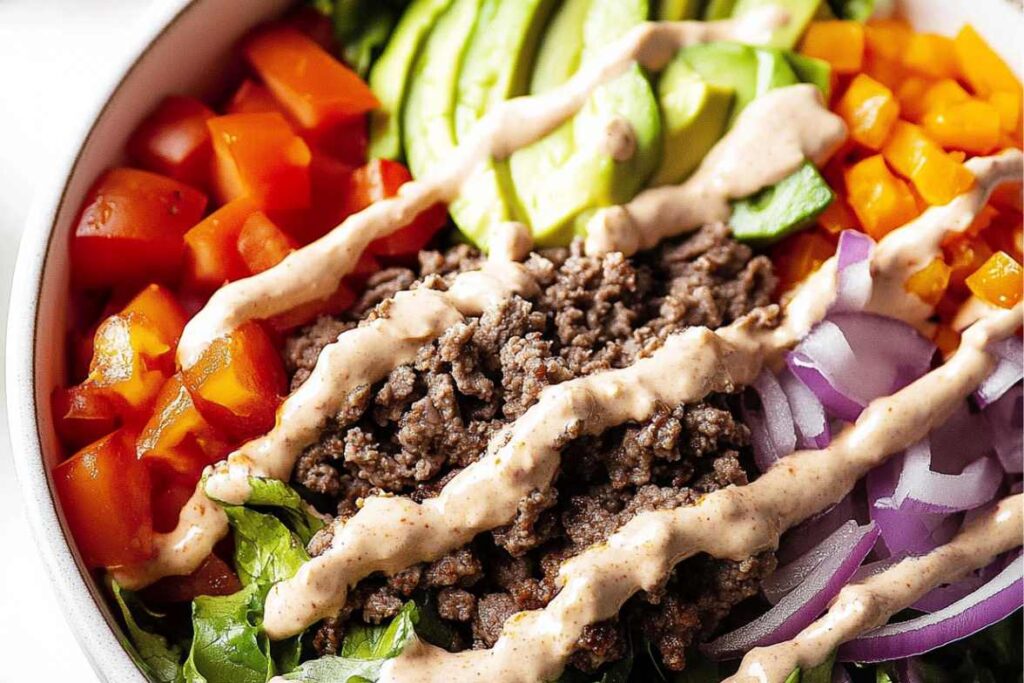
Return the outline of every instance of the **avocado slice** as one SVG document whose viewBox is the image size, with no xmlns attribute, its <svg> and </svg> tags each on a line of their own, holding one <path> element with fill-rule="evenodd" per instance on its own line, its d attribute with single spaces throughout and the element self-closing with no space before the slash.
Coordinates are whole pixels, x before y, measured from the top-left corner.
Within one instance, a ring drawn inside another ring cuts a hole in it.
<svg viewBox="0 0 1024 683">
<path fill-rule="evenodd" d="M 797 77 L 801 82 L 813 84 L 821 90 L 825 103 L 829 102 L 831 94 L 831 67 L 829 63 L 820 59 L 803 55 L 792 51 L 785 51 L 784 56 L 787 62 Z"/>
<path fill-rule="evenodd" d="M 759 246 L 772 243 L 804 227 L 824 211 L 835 198 L 830 187 L 811 162 L 805 162 L 798 170 L 775 185 L 767 188 L 750 197 L 734 202 L 732 215 L 729 222 L 734 236 L 741 241 Z"/>
<path fill-rule="evenodd" d="M 706 8 L 704 11 L 704 19 L 709 21 L 714 20 L 720 20 L 728 18 L 732 16 L 737 0 L 709 0 Z"/>
<path fill-rule="evenodd" d="M 766 46 L 787 49 L 791 49 L 796 45 L 809 23 L 819 10 L 822 0 L 736 0 L 732 13 L 734 17 L 742 16 L 754 10 L 758 10 L 767 6 L 775 6 L 780 7 L 787 12 L 789 19 L 787 24 L 776 29 Z"/>
<path fill-rule="evenodd" d="M 545 138 L 514 154 L 510 163 L 521 218 L 530 225 L 538 245 L 566 244 L 577 224 L 583 227 L 587 215 L 597 208 L 629 201 L 646 182 L 660 162 L 661 142 L 660 115 L 651 85 L 638 65 L 634 64 L 616 79 L 598 88 L 575 117 Z M 630 29 L 647 18 L 649 7 L 647 0 L 590 0 L 582 26 L 581 50 L 578 56 L 566 53 L 565 45 L 576 45 L 575 29 L 566 18 L 568 13 L 583 9 L 571 0 L 562 7 L 541 44 L 533 85 L 540 92 L 557 84 L 556 79 L 568 77 L 569 71 L 556 66 L 555 59 L 547 55 L 550 50 L 558 51 L 561 58 L 585 64 Z M 602 143 L 613 124 L 627 130 L 635 139 L 635 149 L 625 158 L 615 159 L 612 150 Z"/>
<path fill-rule="evenodd" d="M 735 43 L 717 42 L 693 45 L 684 49 L 680 55 L 699 76 L 710 84 L 735 91 L 735 98 L 731 113 L 730 125 L 752 100 L 771 89 L 796 84 L 798 80 L 785 58 L 779 51 L 756 48 Z"/>
<path fill-rule="evenodd" d="M 438 18 L 451 4 L 452 0 L 414 0 L 404 12 L 385 49 L 373 67 L 369 77 L 369 84 L 380 102 L 380 107 L 371 114 L 369 147 L 368 151 L 370 158 L 380 158 L 396 160 L 402 158 L 402 110 L 408 90 L 409 81 L 417 55 Z"/>
<path fill-rule="evenodd" d="M 565 0 L 552 19 L 543 37 L 543 41 L 538 52 L 528 92 L 534 95 L 545 93 L 567 81 L 579 68 L 583 50 L 583 28 L 593 0 Z"/>
<path fill-rule="evenodd" d="M 684 55 L 678 54 L 663 72 L 658 85 L 658 97 L 662 114 L 664 145 L 662 161 L 650 184 L 654 186 L 680 183 L 693 171 L 726 130 L 735 92 L 730 88 L 710 83 L 701 78 L 687 62 Z"/>
<path fill-rule="evenodd" d="M 454 127 L 457 141 L 464 140 L 479 120 L 496 104 L 526 92 L 539 39 L 556 0 L 483 0 L 477 24 L 463 61 L 457 87 L 454 114 Z M 490 160 L 470 178 L 460 195 L 449 207 L 453 219 L 463 233 L 480 247 L 485 248 L 490 226 L 512 219 L 515 196 L 507 161 Z"/>
<path fill-rule="evenodd" d="M 705 0 L 660 0 L 657 15 L 657 19 L 666 21 L 694 20 L 703 16 Z"/>
<path fill-rule="evenodd" d="M 411 86 L 403 113 L 403 131 L 409 168 L 415 177 L 423 176 L 440 161 L 448 157 L 456 146 L 454 123 L 455 96 L 460 68 L 478 18 L 482 0 L 454 0 L 453 4 L 440 16 L 417 61 L 411 79 Z"/>
</svg>

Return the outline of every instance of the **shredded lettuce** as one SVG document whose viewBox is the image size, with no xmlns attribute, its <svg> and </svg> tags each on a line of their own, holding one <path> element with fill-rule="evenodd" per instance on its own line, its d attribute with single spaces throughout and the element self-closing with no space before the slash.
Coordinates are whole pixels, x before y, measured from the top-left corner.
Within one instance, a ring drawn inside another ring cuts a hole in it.
<svg viewBox="0 0 1024 683">
<path fill-rule="evenodd" d="M 156 621 L 164 617 L 147 609 L 133 592 L 124 589 L 116 582 L 111 581 L 111 590 L 116 604 L 123 618 L 130 643 L 128 650 L 142 670 L 147 673 L 152 680 L 161 683 L 174 683 L 180 679 L 182 649 L 169 643 L 166 637 L 149 631 L 140 626 L 136 614 L 144 615 L 152 621 Z"/>
<path fill-rule="evenodd" d="M 224 510 L 234 531 L 235 543 L 235 568 L 243 585 L 258 584 L 268 586 L 291 577 L 309 557 L 299 539 L 276 517 L 239 506 L 226 506 Z"/>
<path fill-rule="evenodd" d="M 250 495 L 246 506 L 260 508 L 271 508 L 279 512 L 292 530 L 304 543 L 308 543 L 314 534 L 324 526 L 323 520 L 312 511 L 310 507 L 295 490 L 281 480 L 249 477 Z"/>
<path fill-rule="evenodd" d="M 332 18 L 336 36 L 342 48 L 342 57 L 361 76 L 365 77 L 373 63 L 383 50 L 398 20 L 411 0 L 312 0 L 313 7 Z"/>
</svg>

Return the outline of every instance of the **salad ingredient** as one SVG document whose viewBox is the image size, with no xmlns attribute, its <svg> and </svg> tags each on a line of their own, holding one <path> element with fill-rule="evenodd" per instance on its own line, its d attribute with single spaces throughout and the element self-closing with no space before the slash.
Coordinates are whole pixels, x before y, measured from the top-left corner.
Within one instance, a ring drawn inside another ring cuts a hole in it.
<svg viewBox="0 0 1024 683">
<path fill-rule="evenodd" d="M 800 53 L 823 60 L 829 64 L 836 74 L 853 74 L 861 71 L 863 66 L 865 39 L 864 24 L 853 21 L 816 21 L 809 25 L 800 46 Z"/>
<path fill-rule="evenodd" d="M 819 269 L 835 252 L 835 246 L 827 237 L 816 231 L 806 231 L 795 234 L 776 245 L 772 252 L 772 257 L 778 279 L 778 292 L 783 293 L 789 291 Z"/>
<path fill-rule="evenodd" d="M 836 106 L 836 110 L 846 122 L 852 139 L 871 150 L 879 151 L 889 136 L 893 125 L 899 117 L 900 109 L 895 97 L 889 89 L 866 74 L 861 73 L 855 76 Z"/>
<path fill-rule="evenodd" d="M 257 209 L 256 203 L 246 196 L 228 202 L 210 214 L 185 233 L 186 255 L 183 280 L 188 288 L 203 292 L 210 292 L 229 282 L 242 278 L 250 273 L 238 249 L 238 240 L 245 222 Z"/>
<path fill-rule="evenodd" d="M 892 128 L 892 133 L 882 151 L 885 160 L 893 170 L 913 183 L 914 188 L 929 205 L 945 205 L 955 197 L 964 193 L 974 185 L 974 175 L 958 161 L 947 154 L 916 125 L 898 120 Z"/>
<path fill-rule="evenodd" d="M 371 90 L 360 77 L 326 52 L 314 41 L 296 29 L 286 26 L 279 26 L 257 33 L 248 39 L 243 48 L 246 58 L 276 99 L 304 129 L 317 129 L 339 120 L 362 116 L 377 107 L 379 103 Z"/>
<path fill-rule="evenodd" d="M 141 602 L 135 594 L 122 588 L 115 582 L 111 582 L 111 593 L 127 628 L 128 636 L 141 667 L 158 683 L 178 683 L 181 672 L 181 651 L 178 646 L 170 644 L 166 638 L 158 633 L 149 631 L 140 626 L 136 613 L 145 618 L 159 622 L 161 615 L 150 612 Z"/>
<path fill-rule="evenodd" d="M 136 313 L 122 314 L 107 317 L 98 327 L 94 342 L 94 352 L 89 373 L 84 385 L 99 391 L 109 398 L 114 400 L 123 413 L 131 414 L 146 408 L 154 398 L 168 375 L 174 346 L 159 335 L 159 331 L 148 318 Z"/>
<path fill-rule="evenodd" d="M 215 155 L 215 184 L 219 199 L 225 203 L 247 196 L 265 210 L 305 209 L 310 204 L 310 185 L 309 170 L 311 155 L 308 146 L 294 131 L 282 115 L 277 113 L 251 113 L 220 116 L 206 121 L 212 136 Z"/>
<path fill-rule="evenodd" d="M 285 259 L 297 246 L 293 240 L 262 212 L 257 211 L 246 219 L 238 236 L 237 250 L 250 273 L 257 274 L 273 267 Z"/>
<path fill-rule="evenodd" d="M 998 92 L 1004 92 L 1019 97 L 1021 93 L 1021 85 L 1013 72 L 997 53 L 991 49 L 985 40 L 969 25 L 965 25 L 954 39 L 953 46 L 960 71 L 973 90 L 983 97 L 989 97 Z"/>
<path fill-rule="evenodd" d="M 958 475 L 934 471 L 934 467 L 942 465 L 933 454 L 930 442 L 926 439 L 908 448 L 903 457 L 898 481 L 891 497 L 875 501 L 874 508 L 884 507 L 918 513 L 947 513 L 975 509 L 991 501 L 1002 484 L 1005 474 L 996 460 L 989 457 L 981 457 L 968 464 Z"/>
<path fill-rule="evenodd" d="M 118 412 L 110 399 L 94 388 L 86 386 L 72 386 L 65 388 L 56 388 L 51 398 L 51 408 L 58 436 L 64 445 L 76 450 L 114 431 L 120 423 Z"/>
<path fill-rule="evenodd" d="M 152 552 L 152 515 L 150 505 L 150 478 L 146 466 L 137 459 L 131 432 L 121 429 L 87 446 L 55 467 L 52 474 L 54 485 L 61 500 L 64 517 L 74 537 L 85 564 L 90 567 L 130 565 L 149 558 Z"/>
<path fill-rule="evenodd" d="M 676 21 L 700 19 L 702 12 L 702 0 L 660 0 L 658 3 L 657 14 L 658 19 L 664 21 Z"/>
<path fill-rule="evenodd" d="M 1012 308 L 1021 300 L 1024 283 L 1024 270 L 1019 262 L 1004 252 L 1000 251 L 995 253 L 976 271 L 964 280 L 967 286 L 975 296 L 990 304 L 1004 308 Z"/>
<path fill-rule="evenodd" d="M 907 42 L 903 58 L 903 62 L 908 69 L 924 76 L 937 79 L 948 78 L 955 78 L 958 72 L 957 59 L 952 39 L 942 35 L 927 33 L 913 33 Z"/>
<path fill-rule="evenodd" d="M 365 77 L 391 35 L 392 29 L 405 9 L 410 4 L 409 0 L 313 0 L 313 4 L 324 14 L 332 19 L 334 35 L 346 64 L 350 65 L 360 77 Z"/>
<path fill-rule="evenodd" d="M 813 163 L 806 162 L 797 171 L 778 183 L 763 190 L 751 197 L 734 202 L 729 224 L 737 239 L 744 242 L 762 245 L 774 242 L 808 225 L 834 200 L 835 196 L 827 183 L 818 172 Z"/>
<path fill-rule="evenodd" d="M 190 602 L 198 596 L 222 596 L 235 594 L 243 588 L 238 577 L 229 565 L 215 553 L 211 553 L 199 566 L 195 571 L 188 575 L 165 577 L 142 592 L 143 597 L 157 604 L 185 603 Z M 180 503 L 173 511 L 176 516 L 182 506 Z M 188 494 L 195 487 L 189 487 Z"/>
<path fill-rule="evenodd" d="M 733 89 L 706 82 L 690 67 L 683 53 L 679 53 L 663 72 L 658 84 L 658 99 L 661 111 L 664 140 L 664 150 L 661 164 L 649 183 L 653 186 L 676 184 L 684 180 L 700 163 L 704 157 L 725 132 L 734 97 Z"/>
<path fill-rule="evenodd" d="M 386 47 L 369 74 L 369 85 L 381 105 L 371 113 L 369 154 L 372 159 L 380 158 L 398 161 L 403 157 L 402 114 L 416 57 L 441 14 L 451 5 L 452 0 L 414 0 L 403 13 Z"/>
<path fill-rule="evenodd" d="M 182 474 L 196 473 L 206 465 L 225 457 L 229 449 L 227 442 L 199 413 L 179 373 L 167 380 L 157 397 L 152 415 L 141 430 L 136 448 L 139 457 L 159 462 Z"/>
<path fill-rule="evenodd" d="M 949 285 L 952 269 L 942 258 L 935 258 L 928 265 L 912 274 L 905 283 L 905 289 L 933 308 L 940 302 Z"/>
<path fill-rule="evenodd" d="M 80 286 L 90 288 L 156 281 L 173 281 L 178 271 L 184 249 L 182 235 L 200 219 L 206 206 L 206 197 L 200 192 L 178 181 L 148 172 L 125 168 L 116 168 L 105 173 L 92 188 L 85 202 L 72 239 L 71 253 L 73 278 Z"/>
<path fill-rule="evenodd" d="M 997 400 L 1024 378 L 1024 345 L 1020 338 L 1014 337 L 994 345 L 991 349 L 999 359 L 996 369 L 992 373 L 979 388 L 975 395 L 980 407 L 984 408 Z"/>
<path fill-rule="evenodd" d="M 790 49 L 794 47 L 821 5 L 821 0 L 736 0 L 730 15 L 734 17 L 742 17 L 753 12 L 761 11 L 766 7 L 775 6 L 780 7 L 787 13 L 788 21 L 774 30 L 767 45 L 779 48 Z"/>
<path fill-rule="evenodd" d="M 800 82 L 810 83 L 816 86 L 822 93 L 825 102 L 830 102 L 834 78 L 830 64 L 823 60 L 787 50 L 783 52 L 787 62 Z"/>
<path fill-rule="evenodd" d="M 978 154 L 986 154 L 996 149 L 1002 138 L 1002 121 L 1000 111 L 994 104 L 974 98 L 965 101 L 937 106 L 927 110 L 922 119 L 922 125 L 932 138 L 945 148 L 952 148 Z"/>
<path fill-rule="evenodd" d="M 145 169 L 180 181 L 197 188 L 209 187 L 212 146 L 206 121 L 215 116 L 214 112 L 199 100 L 184 96 L 169 96 L 139 125 L 127 144 L 128 154 Z"/>
<path fill-rule="evenodd" d="M 915 198 L 906 182 L 892 173 L 886 164 L 882 155 L 876 155 L 861 160 L 846 170 L 844 178 L 847 192 L 847 201 L 867 234 L 876 240 L 882 238 L 891 231 L 913 219 L 919 213 Z"/>
</svg>

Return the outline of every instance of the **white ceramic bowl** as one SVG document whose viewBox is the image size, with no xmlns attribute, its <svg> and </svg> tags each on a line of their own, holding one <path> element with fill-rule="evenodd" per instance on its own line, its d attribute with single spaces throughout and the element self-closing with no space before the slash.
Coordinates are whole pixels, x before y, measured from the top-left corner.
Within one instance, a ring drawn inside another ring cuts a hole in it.
<svg viewBox="0 0 1024 683">
<path fill-rule="evenodd" d="M 92 121 L 83 121 L 83 134 L 52 169 L 50 185 L 41 188 L 21 245 L 11 301 L 7 343 L 7 394 L 13 451 L 29 519 L 64 609 L 80 642 L 101 679 L 112 681 L 145 681 L 122 645 L 123 636 L 98 587 L 71 543 L 51 487 L 49 471 L 59 456 L 48 397 L 63 381 L 68 284 L 68 238 L 81 202 L 100 171 L 121 161 L 126 136 L 165 94 L 185 92 L 200 95 L 218 93 L 218 85 L 232 72 L 235 42 L 251 27 L 282 12 L 290 0 L 164 0 L 139 26 L 135 44 L 118 72 L 114 73 Z M 898 9 L 920 29 L 952 33 L 968 20 L 1021 72 L 1021 14 L 1008 0 L 900 0 Z"/>
</svg>

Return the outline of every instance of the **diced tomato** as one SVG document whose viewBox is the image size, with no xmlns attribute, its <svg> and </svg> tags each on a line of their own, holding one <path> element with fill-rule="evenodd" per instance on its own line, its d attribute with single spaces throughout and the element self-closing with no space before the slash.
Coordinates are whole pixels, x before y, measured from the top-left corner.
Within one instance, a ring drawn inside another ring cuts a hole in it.
<svg viewBox="0 0 1024 683">
<path fill-rule="evenodd" d="M 362 284 L 372 275 L 381 270 L 381 263 L 371 254 L 364 252 L 360 257 L 353 269 L 346 278 L 346 281 L 358 284 Z"/>
<path fill-rule="evenodd" d="M 251 65 L 285 109 L 306 129 L 313 129 L 332 121 L 360 116 L 380 105 L 368 86 L 352 71 L 325 51 L 311 39 L 294 28 L 286 26 L 277 26 L 251 36 L 244 47 L 245 56 Z"/>
<path fill-rule="evenodd" d="M 245 221 L 237 242 L 237 249 L 250 272 L 254 274 L 263 272 L 278 264 L 296 248 L 294 242 L 262 212 L 256 212 Z"/>
<path fill-rule="evenodd" d="M 311 147 L 322 151 L 340 161 L 353 167 L 357 167 L 366 163 L 369 134 L 367 117 L 361 116 L 325 125 L 318 129 L 301 133 Z"/>
<path fill-rule="evenodd" d="M 152 555 L 152 522 L 150 483 L 147 468 L 137 460 L 131 434 L 122 429 L 91 444 L 54 468 L 52 475 L 65 518 L 85 562 L 90 567 L 131 565 L 145 560 Z"/>
<path fill-rule="evenodd" d="M 215 183 L 219 197 L 225 202 L 248 196 L 262 208 L 268 210 L 288 210 L 308 207 L 310 199 L 309 167 L 311 156 L 308 146 L 293 130 L 280 113 L 250 113 L 246 114 L 232 114 L 211 119 L 207 123 L 212 136 L 215 155 Z"/>
<path fill-rule="evenodd" d="M 70 448 L 78 449 L 111 433 L 118 428 L 120 421 L 115 407 L 109 399 L 100 392 L 87 386 L 75 386 L 67 388 L 56 388 L 51 397 L 51 406 L 57 433 L 63 443 Z"/>
<path fill-rule="evenodd" d="M 356 213 L 377 202 L 396 195 L 402 185 L 411 180 L 411 175 L 408 169 L 400 163 L 378 158 L 352 172 L 346 197 L 345 215 Z M 370 246 L 370 252 L 381 256 L 398 257 L 414 254 L 421 250 L 447 222 L 447 212 L 444 205 L 438 204 L 424 211 L 408 225 L 389 235 L 374 241 Z"/>
<path fill-rule="evenodd" d="M 128 143 L 128 154 L 145 168 L 198 187 L 208 187 L 212 155 L 212 146 L 206 122 L 216 114 L 200 101 L 194 98 L 181 96 L 171 96 L 164 99 L 155 111 L 141 123 Z"/>
<path fill-rule="evenodd" d="M 124 315 L 110 316 L 100 324 L 95 336 L 93 357 L 88 378 L 84 385 L 101 391 L 106 397 L 120 400 L 130 413 L 143 409 L 153 400 L 169 374 L 173 361 L 173 348 L 162 335 L 159 329 L 145 317 L 135 312 Z"/>
<path fill-rule="evenodd" d="M 201 476 L 201 472 L 196 472 L 183 475 L 168 469 L 149 466 L 152 492 L 153 528 L 158 533 L 166 533 L 172 531 L 177 525 L 181 511 L 195 491 L 198 482 Z"/>
<path fill-rule="evenodd" d="M 160 580 L 145 590 L 145 598 L 158 603 L 166 603 L 189 602 L 198 596 L 216 596 L 231 595 L 242 589 L 240 580 L 227 563 L 215 554 L 211 554 L 193 573 L 186 576 L 169 576 Z"/>
<path fill-rule="evenodd" d="M 97 287 L 151 281 L 171 281 L 177 276 L 184 249 L 183 234 L 201 218 L 206 206 L 206 197 L 200 192 L 178 181 L 145 171 L 117 168 L 105 173 L 92 189 L 86 200 L 73 237 L 71 249 L 73 276 L 79 284 L 86 287 Z"/>
<path fill-rule="evenodd" d="M 187 315 L 173 293 L 161 285 L 151 284 L 145 288 L 130 301 L 121 311 L 121 315 L 136 314 L 143 316 L 167 345 L 173 350 L 176 346 L 187 321 Z"/>
<path fill-rule="evenodd" d="M 323 315 L 337 315 L 348 309 L 355 301 L 357 297 L 352 289 L 347 285 L 343 283 L 335 293 L 326 299 L 307 303 L 287 312 L 271 318 L 268 323 L 275 332 L 282 334 L 313 321 Z"/>
<path fill-rule="evenodd" d="M 180 374 L 176 374 L 166 382 L 157 397 L 153 413 L 139 435 L 137 446 L 138 456 L 149 462 L 159 462 L 180 473 L 195 473 L 205 465 L 217 461 L 226 455 L 229 450 L 227 442 L 198 412 L 190 394 L 183 384 Z"/>
<path fill-rule="evenodd" d="M 212 291 L 227 282 L 247 276 L 249 272 L 237 249 L 238 238 L 246 221 L 258 208 L 249 198 L 243 197 L 227 203 L 186 233 L 184 237 L 187 249 L 184 281 L 189 288 L 200 291 Z"/>
<path fill-rule="evenodd" d="M 200 413 L 215 427 L 236 438 L 246 438 L 268 431 L 273 425 L 281 394 L 285 391 L 286 382 L 282 359 L 259 323 L 249 321 L 226 337 L 214 341 L 202 355 L 197 363 L 184 371 L 184 381 Z"/>
<path fill-rule="evenodd" d="M 272 214 L 273 220 L 283 227 L 288 233 L 302 244 L 307 244 L 319 238 L 340 224 L 347 216 L 346 194 L 354 168 L 320 152 L 314 152 L 310 170 L 312 193 L 311 204 L 308 210 L 287 214 Z"/>
<path fill-rule="evenodd" d="M 234 94 L 228 104 L 226 110 L 227 114 L 260 113 L 283 113 L 277 101 L 268 89 L 260 83 L 251 79 L 246 79 Z"/>
</svg>

